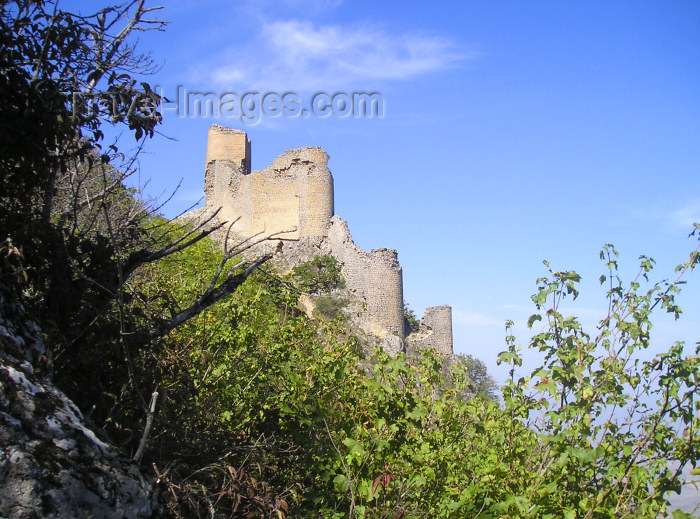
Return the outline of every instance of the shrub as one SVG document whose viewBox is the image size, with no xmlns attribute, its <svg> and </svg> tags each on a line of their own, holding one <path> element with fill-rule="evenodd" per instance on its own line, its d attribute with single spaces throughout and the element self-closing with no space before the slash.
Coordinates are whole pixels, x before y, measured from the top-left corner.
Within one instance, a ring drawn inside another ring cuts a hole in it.
<svg viewBox="0 0 700 519">
<path fill-rule="evenodd" d="M 413 333 L 418 331 L 420 327 L 420 319 L 418 319 L 414 311 L 410 307 L 409 309 L 408 303 L 404 302 L 404 317 L 408 333 Z"/>
<path fill-rule="evenodd" d="M 328 319 L 335 319 L 339 315 L 341 311 L 348 303 L 344 298 L 328 295 L 324 295 L 316 298 L 315 301 L 314 314 L 317 318 L 321 316 Z"/>
<path fill-rule="evenodd" d="M 327 255 L 322 255 L 314 258 L 292 269 L 292 279 L 303 291 L 314 294 L 318 294 L 332 291 L 333 289 L 345 287 L 345 281 L 341 273 L 340 266 L 337 260 L 331 256 Z"/>
</svg>

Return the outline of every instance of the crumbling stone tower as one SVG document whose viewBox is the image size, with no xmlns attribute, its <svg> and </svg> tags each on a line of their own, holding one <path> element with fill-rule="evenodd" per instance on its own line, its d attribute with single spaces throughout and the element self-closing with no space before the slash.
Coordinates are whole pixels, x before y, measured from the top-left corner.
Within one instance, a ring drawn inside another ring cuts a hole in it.
<svg viewBox="0 0 700 519">
<path fill-rule="evenodd" d="M 214 209 L 221 207 L 221 216 L 229 221 L 237 221 L 232 230 L 238 235 L 246 238 L 260 233 L 269 234 L 287 231 L 277 237 L 295 240 L 307 236 L 325 236 L 334 211 L 333 180 L 327 165 L 329 156 L 319 147 L 309 147 L 288 151 L 275 159 L 271 165 L 261 171 L 251 172 L 250 143 L 245 132 L 214 125 L 209 128 L 206 160 L 205 183 L 206 206 Z"/>
<path fill-rule="evenodd" d="M 434 349 L 439 352 L 450 356 L 453 352 L 452 319 L 452 308 L 446 305 L 440 306 L 427 308 L 421 320 L 418 332 L 410 334 L 407 338 L 407 350 L 412 350 L 429 347 Z"/>
<path fill-rule="evenodd" d="M 407 332 L 403 310 L 403 273 L 395 250 L 382 248 L 367 253 L 355 245 L 345 221 L 334 215 L 333 178 L 327 166 L 329 156 L 319 147 L 308 147 L 288 151 L 275 159 L 271 165 L 259 171 L 251 171 L 251 145 L 245 132 L 213 124 L 209 130 L 206 156 L 205 187 L 206 207 L 189 215 L 192 219 L 219 209 L 221 221 L 232 222 L 233 239 L 244 240 L 257 235 L 263 236 L 272 235 L 283 240 L 282 254 L 288 267 L 321 254 L 331 255 L 340 263 L 348 297 L 366 309 L 357 318 L 357 323 L 368 334 L 379 339 L 387 350 L 393 353 L 425 347 L 432 347 L 445 354 L 452 354 L 451 308 L 447 306 L 427 309 L 419 331 L 405 338 Z"/>
<path fill-rule="evenodd" d="M 204 189 L 206 198 L 206 206 L 213 208 L 221 208 L 221 213 L 233 213 L 232 183 L 251 172 L 250 151 L 250 143 L 245 132 L 238 130 L 212 125 L 208 133 Z"/>
<path fill-rule="evenodd" d="M 392 249 L 374 249 L 368 253 L 356 246 L 351 236 L 346 222 L 335 215 L 331 220 L 327 237 L 323 239 L 320 245 L 321 253 L 331 255 L 340 263 L 348 291 L 353 297 L 366 302 L 367 311 L 361 319 L 362 328 L 372 335 L 383 339 L 388 335 L 405 336 L 406 332 L 403 311 L 403 271 L 398 261 L 397 252 Z"/>
<path fill-rule="evenodd" d="M 366 281 L 366 298 L 368 302 L 368 313 L 379 322 L 384 324 L 387 332 L 404 336 L 406 332 L 403 305 L 403 280 L 402 269 L 398 261 L 397 252 L 392 249 L 373 249 L 369 255 L 369 275 Z"/>
</svg>

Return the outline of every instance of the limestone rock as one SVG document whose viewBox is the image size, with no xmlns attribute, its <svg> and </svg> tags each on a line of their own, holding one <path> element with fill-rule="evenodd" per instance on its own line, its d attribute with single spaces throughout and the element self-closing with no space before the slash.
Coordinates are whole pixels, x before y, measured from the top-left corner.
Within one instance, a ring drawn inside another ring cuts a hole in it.
<svg viewBox="0 0 700 519">
<path fill-rule="evenodd" d="M 119 455 L 88 428 L 81 413 L 68 397 L 52 385 L 48 377 L 37 372 L 26 357 L 45 356 L 46 351 L 37 327 L 23 317 L 21 305 L 8 302 L 0 295 L 0 518 L 25 519 L 56 518 L 148 518 L 154 515 L 157 507 L 151 481 L 144 477 L 130 460 Z"/>
<path fill-rule="evenodd" d="M 405 348 L 403 340 L 397 335 L 389 334 L 384 338 L 380 344 L 384 351 L 385 351 L 390 355 L 395 356 L 401 353 L 405 352 Z"/>
</svg>

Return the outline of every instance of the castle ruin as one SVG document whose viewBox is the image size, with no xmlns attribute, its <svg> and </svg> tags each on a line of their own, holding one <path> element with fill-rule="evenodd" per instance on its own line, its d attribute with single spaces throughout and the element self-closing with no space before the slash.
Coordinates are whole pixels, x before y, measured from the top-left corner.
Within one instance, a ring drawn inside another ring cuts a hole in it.
<svg viewBox="0 0 700 519">
<path fill-rule="evenodd" d="M 264 170 L 251 173 L 250 143 L 245 132 L 214 125 L 209 129 L 206 159 L 205 182 L 206 205 L 212 208 L 221 208 L 220 216 L 229 221 L 237 220 L 233 228 L 238 235 L 248 237 L 260 233 L 266 234 L 283 230 L 291 230 L 276 237 L 296 240 L 305 236 L 323 236 L 327 234 L 329 221 L 333 215 L 333 179 L 327 167 L 328 155 L 320 148 L 310 147 L 289 151 L 278 157 Z"/>
<path fill-rule="evenodd" d="M 238 241 L 258 235 L 274 235 L 281 249 L 282 265 L 290 267 L 322 254 L 333 256 L 338 262 L 346 282 L 345 290 L 358 309 L 356 322 L 369 336 L 377 338 L 390 354 L 429 346 L 444 354 L 453 354 L 451 309 L 448 305 L 428 308 L 423 316 L 419 331 L 409 334 L 404 315 L 403 283 L 402 270 L 395 250 L 382 248 L 366 252 L 355 245 L 345 221 L 334 215 L 333 177 L 327 166 L 329 155 L 319 147 L 308 147 L 287 151 L 275 159 L 271 165 L 259 171 L 251 171 L 251 145 L 245 132 L 213 124 L 208 131 L 204 188 L 206 204 L 188 216 L 195 219 L 219 209 L 219 219 L 232 223 L 230 231 Z M 260 244 L 269 248 L 275 244 Z"/>
</svg>

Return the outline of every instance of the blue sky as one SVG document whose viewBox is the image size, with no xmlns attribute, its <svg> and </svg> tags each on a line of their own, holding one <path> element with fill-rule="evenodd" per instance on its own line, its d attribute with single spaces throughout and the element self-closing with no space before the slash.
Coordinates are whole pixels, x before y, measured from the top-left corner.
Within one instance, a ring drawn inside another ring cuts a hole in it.
<svg viewBox="0 0 700 519">
<path fill-rule="evenodd" d="M 148 81 L 173 99 L 180 84 L 190 91 L 235 92 L 296 92 L 306 101 L 316 92 L 380 92 L 384 100 L 384 118 L 264 117 L 251 126 L 234 117 L 178 117 L 174 110 L 166 111 L 162 135 L 150 142 L 141 158 L 142 178 L 150 178 L 149 194 L 167 193 L 182 180 L 182 187 L 164 212 L 171 217 L 201 197 L 207 127 L 215 123 L 246 130 L 252 142 L 253 169 L 262 169 L 286 149 L 321 145 L 330 155 L 336 195 L 336 213 L 348 221 L 356 243 L 365 249 L 388 247 L 397 249 L 404 269 L 405 298 L 419 315 L 427 305 L 452 304 L 454 311 L 455 350 L 481 358 L 500 382 L 507 373 L 495 365 L 496 354 L 504 349 L 504 321 L 514 319 L 518 338 L 524 344 L 530 335 L 523 325 L 534 308 L 529 298 L 547 258 L 556 270 L 577 270 L 583 277 L 583 295 L 570 309 L 590 325 L 603 316 L 606 306 L 597 281 L 603 269 L 597 254 L 604 243 L 614 243 L 620 252 L 623 277 L 634 277 L 640 253 L 657 259 L 659 277 L 668 277 L 696 243 L 687 237 L 693 221 L 700 221 L 700 2 L 385 1 L 299 0 L 267 1 L 165 0 L 158 16 L 171 22 L 164 33 L 143 34 L 140 49 L 150 51 L 163 68 Z M 663 318 L 656 328 L 659 348 L 681 338 L 692 344 L 700 339 L 700 281 L 696 272 L 680 300 L 688 314 L 677 324 Z"/>
</svg>

